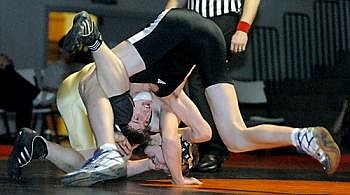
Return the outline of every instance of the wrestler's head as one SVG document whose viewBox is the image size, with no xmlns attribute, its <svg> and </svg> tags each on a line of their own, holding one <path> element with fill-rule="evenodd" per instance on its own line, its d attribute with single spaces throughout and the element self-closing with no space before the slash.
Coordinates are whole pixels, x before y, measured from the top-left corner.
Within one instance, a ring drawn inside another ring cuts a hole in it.
<svg viewBox="0 0 350 195">
<path fill-rule="evenodd" d="M 121 131 L 131 144 L 141 144 L 148 140 L 150 128 L 149 127 L 151 121 L 152 115 L 152 97 L 151 93 L 147 92 L 140 92 L 133 98 L 134 104 L 133 114 L 129 123 L 125 126 L 121 126 Z"/>
<path fill-rule="evenodd" d="M 139 130 L 132 129 L 130 126 L 126 125 L 127 126 L 121 126 L 120 129 L 123 134 L 127 139 L 130 144 L 133 145 L 139 144 L 141 145 L 145 143 L 149 140 L 149 137 L 150 127 L 146 127 L 145 129 Z"/>
<path fill-rule="evenodd" d="M 152 110 L 152 96 L 150 92 L 140 92 L 133 98 L 134 104 L 133 114 L 131 120 L 128 124 L 129 127 L 136 130 L 140 130 L 144 129 L 149 126 L 150 122 L 151 122 Z"/>
</svg>

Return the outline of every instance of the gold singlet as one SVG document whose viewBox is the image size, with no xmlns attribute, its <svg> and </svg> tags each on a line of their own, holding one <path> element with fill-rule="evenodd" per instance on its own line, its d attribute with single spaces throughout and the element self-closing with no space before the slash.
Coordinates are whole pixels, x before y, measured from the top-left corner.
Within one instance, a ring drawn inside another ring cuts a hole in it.
<svg viewBox="0 0 350 195">
<path fill-rule="evenodd" d="M 92 149 L 96 148 L 96 145 L 92 129 L 91 129 L 87 114 L 87 111 L 84 105 L 79 92 L 79 84 L 81 80 L 90 70 L 93 64 L 90 64 L 85 66 L 79 71 L 72 74 L 65 79 L 60 86 L 58 90 L 57 97 L 57 106 L 60 113 L 65 123 L 69 138 L 71 147 L 78 151 Z"/>
</svg>

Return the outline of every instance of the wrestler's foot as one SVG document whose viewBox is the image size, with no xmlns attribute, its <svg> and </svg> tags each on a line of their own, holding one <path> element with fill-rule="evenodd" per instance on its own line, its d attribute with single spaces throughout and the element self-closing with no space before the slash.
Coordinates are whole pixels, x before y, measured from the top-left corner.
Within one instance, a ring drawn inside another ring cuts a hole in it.
<svg viewBox="0 0 350 195">
<path fill-rule="evenodd" d="M 9 157 L 8 162 L 7 172 L 10 179 L 18 182 L 22 179 L 21 176 L 21 172 L 22 168 L 26 166 L 30 163 L 32 159 L 43 159 L 47 156 L 48 152 L 46 144 L 44 138 L 38 135 L 35 131 L 28 128 L 22 128 L 19 132 L 14 144 L 14 147 Z"/>
<path fill-rule="evenodd" d="M 126 176 L 126 164 L 123 159 L 121 155 L 116 150 L 108 149 L 110 150 L 102 149 L 97 149 L 94 154 L 93 157 L 86 162 L 81 169 L 67 174 L 61 177 L 61 183 L 66 186 L 90 186 L 98 182 L 103 181 L 115 179 Z"/>
<path fill-rule="evenodd" d="M 300 130 L 296 135 L 296 139 L 298 143 L 298 149 L 306 153 L 316 159 L 322 164 L 323 168 L 327 174 L 333 174 L 336 170 L 339 164 L 341 156 L 339 148 L 328 131 L 322 127 L 311 127 L 309 128 L 305 128 Z"/>
<path fill-rule="evenodd" d="M 73 24 L 66 36 L 63 45 L 63 47 L 67 52 L 74 53 L 79 50 L 85 46 L 87 46 L 93 51 L 97 50 L 101 44 L 102 42 L 102 37 L 96 25 L 94 24 L 89 15 L 86 11 L 83 11 L 79 13 L 74 17 Z"/>
</svg>

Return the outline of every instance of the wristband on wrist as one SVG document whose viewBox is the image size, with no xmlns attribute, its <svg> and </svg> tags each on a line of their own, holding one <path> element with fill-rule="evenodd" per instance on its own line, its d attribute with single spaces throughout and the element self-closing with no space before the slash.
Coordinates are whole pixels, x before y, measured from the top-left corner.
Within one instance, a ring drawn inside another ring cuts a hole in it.
<svg viewBox="0 0 350 195">
<path fill-rule="evenodd" d="M 248 23 L 243 21 L 239 21 L 238 25 L 237 26 L 237 31 L 242 31 L 246 33 L 248 33 L 250 29 L 251 25 Z"/>
</svg>

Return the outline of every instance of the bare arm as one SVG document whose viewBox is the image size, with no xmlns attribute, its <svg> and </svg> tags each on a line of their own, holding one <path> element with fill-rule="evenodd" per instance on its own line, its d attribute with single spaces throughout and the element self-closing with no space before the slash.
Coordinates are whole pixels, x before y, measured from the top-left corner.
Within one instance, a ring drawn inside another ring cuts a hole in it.
<svg viewBox="0 0 350 195">
<path fill-rule="evenodd" d="M 241 20 L 246 22 L 250 24 L 252 24 L 254 20 L 258 10 L 258 8 L 260 4 L 260 0 L 245 0 L 243 8 L 242 17 L 241 15 Z"/>
<path fill-rule="evenodd" d="M 155 165 L 152 163 L 151 159 L 147 158 L 146 159 L 136 160 L 128 160 L 127 165 L 127 177 L 130 177 L 135 175 L 138 174 L 151 170 L 155 169 Z"/>
<path fill-rule="evenodd" d="M 160 126 L 162 138 L 162 148 L 164 159 L 172 176 L 172 179 L 175 184 L 184 184 L 184 178 L 182 174 L 181 163 L 181 148 L 178 136 L 178 121 L 176 115 L 169 111 L 171 109 L 165 105 L 164 105 L 161 111 Z"/>
<path fill-rule="evenodd" d="M 162 138 L 162 148 L 164 159 L 171 174 L 173 183 L 178 184 L 201 184 L 201 182 L 195 178 L 187 178 L 182 175 L 181 156 L 181 145 L 179 140 L 178 127 L 178 121 L 177 117 L 171 110 L 171 108 L 164 104 L 161 111 L 160 126 Z"/>
<path fill-rule="evenodd" d="M 251 25 L 253 22 L 255 18 L 260 4 L 260 0 L 245 0 L 244 4 L 243 9 L 242 15 L 240 20 L 245 22 Z M 230 46 L 231 51 L 236 52 L 244 51 L 246 50 L 246 46 L 248 41 L 248 37 L 247 32 L 244 32 L 239 30 L 232 36 L 231 43 L 231 48 Z"/>
<path fill-rule="evenodd" d="M 187 2 L 187 0 L 168 0 L 166 5 L 165 7 L 166 9 L 175 8 L 181 8 L 185 6 Z"/>
</svg>

